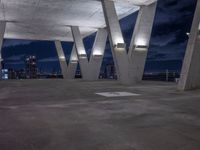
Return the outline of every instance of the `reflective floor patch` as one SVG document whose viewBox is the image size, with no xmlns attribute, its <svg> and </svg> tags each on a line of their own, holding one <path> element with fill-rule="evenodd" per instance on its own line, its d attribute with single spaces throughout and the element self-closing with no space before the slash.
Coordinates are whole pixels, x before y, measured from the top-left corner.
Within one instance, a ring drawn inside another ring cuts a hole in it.
<svg viewBox="0 0 200 150">
<path fill-rule="evenodd" d="M 133 93 L 127 92 L 103 92 L 101 93 L 97 93 L 95 94 L 107 97 L 120 97 L 133 96 L 139 96 L 140 94 Z"/>
</svg>

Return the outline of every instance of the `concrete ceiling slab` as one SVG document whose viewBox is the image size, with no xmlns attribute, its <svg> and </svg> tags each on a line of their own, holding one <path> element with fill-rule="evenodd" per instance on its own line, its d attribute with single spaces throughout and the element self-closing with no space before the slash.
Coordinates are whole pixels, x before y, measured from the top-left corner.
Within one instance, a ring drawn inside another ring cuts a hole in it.
<svg viewBox="0 0 200 150">
<path fill-rule="evenodd" d="M 80 26 L 80 29 L 83 36 L 87 36 L 94 32 L 99 28 L 105 27 L 105 22 L 102 9 L 101 2 L 98 0 L 0 0 L 0 21 L 7 21 L 6 31 L 5 34 L 5 38 L 12 39 L 17 39 L 50 40 L 72 41 L 72 37 L 71 32 L 69 26 Z M 115 0 L 116 8 L 119 19 L 120 19 L 138 10 L 140 5 L 148 5 L 156 0 Z"/>
</svg>

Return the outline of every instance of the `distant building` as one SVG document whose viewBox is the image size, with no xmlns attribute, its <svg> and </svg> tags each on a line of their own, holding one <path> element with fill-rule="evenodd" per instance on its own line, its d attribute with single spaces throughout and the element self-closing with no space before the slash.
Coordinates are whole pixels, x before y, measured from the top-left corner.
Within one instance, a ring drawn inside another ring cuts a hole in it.
<svg viewBox="0 0 200 150">
<path fill-rule="evenodd" d="M 114 63 L 108 63 L 110 64 L 106 64 L 104 74 L 105 74 L 105 78 L 112 79 L 116 79 L 117 78 L 116 73 L 116 72 L 115 68 Z"/>
<path fill-rule="evenodd" d="M 26 79 L 26 71 L 23 69 L 19 69 L 21 70 L 16 71 L 17 77 L 17 79 Z"/>
<path fill-rule="evenodd" d="M 34 56 L 30 56 L 26 57 L 25 65 L 26 77 L 28 79 L 33 79 L 37 78 L 37 68 L 36 57 Z"/>
<path fill-rule="evenodd" d="M 10 68 L 8 70 L 8 79 L 16 79 L 17 77 L 16 78 L 16 73 L 14 69 Z"/>
</svg>

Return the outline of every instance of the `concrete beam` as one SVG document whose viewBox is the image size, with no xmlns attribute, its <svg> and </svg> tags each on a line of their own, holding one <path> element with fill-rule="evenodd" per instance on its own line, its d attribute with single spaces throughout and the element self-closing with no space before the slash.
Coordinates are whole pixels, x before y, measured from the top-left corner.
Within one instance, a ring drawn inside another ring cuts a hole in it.
<svg viewBox="0 0 200 150">
<path fill-rule="evenodd" d="M 143 75 L 144 67 L 146 59 L 152 28 L 157 3 L 154 3 L 150 5 L 146 6 L 141 6 L 134 31 L 130 48 L 129 53 L 128 55 L 127 52 L 126 45 L 124 41 L 124 40 L 120 26 L 115 8 L 114 2 L 112 1 L 106 0 L 102 0 L 102 5 L 106 23 L 109 35 L 110 42 L 111 44 L 111 48 L 114 60 L 115 66 L 117 72 L 118 78 L 123 84 L 132 84 L 141 80 Z"/>
<path fill-rule="evenodd" d="M 63 75 L 63 78 L 66 79 L 71 79 L 75 78 L 75 73 L 77 68 L 78 62 L 77 54 L 76 53 L 76 49 L 74 45 L 73 47 L 70 59 L 69 64 L 67 64 L 65 55 L 63 50 L 62 45 L 60 41 L 55 41 L 55 44 L 58 55 L 59 61 L 61 67 L 61 71 Z"/>
<path fill-rule="evenodd" d="M 80 67 L 83 79 L 86 80 L 97 80 L 99 77 L 100 70 L 104 54 L 106 44 L 107 36 L 107 31 L 104 29 L 99 29 L 95 38 L 95 40 L 89 62 L 88 59 L 81 35 L 79 28 L 80 27 L 74 26 L 72 28 L 71 26 L 72 32 L 72 34 L 74 38 L 74 41 L 75 43 L 78 56 L 79 64 L 80 62 Z"/>
<path fill-rule="evenodd" d="M 181 90 L 188 90 L 200 88 L 200 50 L 199 52 L 200 44 L 200 28 L 199 30 L 200 22 L 200 0 L 198 0 L 197 3 L 196 10 L 195 12 L 191 30 L 190 32 L 189 39 L 187 47 L 183 64 L 181 74 L 180 80 L 178 85 L 178 89 Z"/>
<path fill-rule="evenodd" d="M 4 37 L 6 26 L 6 22 L 4 22 L 0 21 L 0 80 L 2 77 L 2 73 L 1 68 L 2 70 L 2 64 L 1 64 L 3 60 L 2 57 L 2 50 L 1 52 L 2 49 Z"/>
</svg>

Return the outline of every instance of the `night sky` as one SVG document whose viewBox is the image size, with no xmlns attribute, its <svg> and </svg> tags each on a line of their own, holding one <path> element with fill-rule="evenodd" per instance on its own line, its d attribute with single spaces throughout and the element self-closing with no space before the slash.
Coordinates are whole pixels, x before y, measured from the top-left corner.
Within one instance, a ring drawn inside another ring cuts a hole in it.
<svg viewBox="0 0 200 150">
<path fill-rule="evenodd" d="M 172 71 L 180 71 L 187 44 L 188 38 L 189 37 L 185 34 L 190 31 L 191 26 L 196 4 L 196 0 L 159 0 L 151 39 L 149 52 L 147 61 L 145 69 L 146 72 L 160 72 L 168 69 Z M 58 57 L 56 52 L 54 43 L 51 41 L 38 41 L 14 40 L 9 40 L 5 39 L 4 41 L 2 53 L 6 69 L 11 68 L 19 69 L 24 68 L 24 61 L 26 56 L 31 55 L 36 55 L 39 69 L 44 72 L 50 72 L 55 71 L 59 72 L 60 68 L 59 66 Z M 134 13 L 120 21 L 121 26 L 126 43 L 129 45 L 137 16 L 137 13 Z M 84 39 L 84 43 L 89 57 L 91 51 L 94 40 L 95 34 L 94 34 Z M 107 43 L 105 56 L 103 65 L 104 64 L 113 62 L 110 48 L 109 43 Z M 63 42 L 63 47 L 67 58 L 69 58 L 71 51 L 73 43 L 67 42 Z"/>
</svg>

